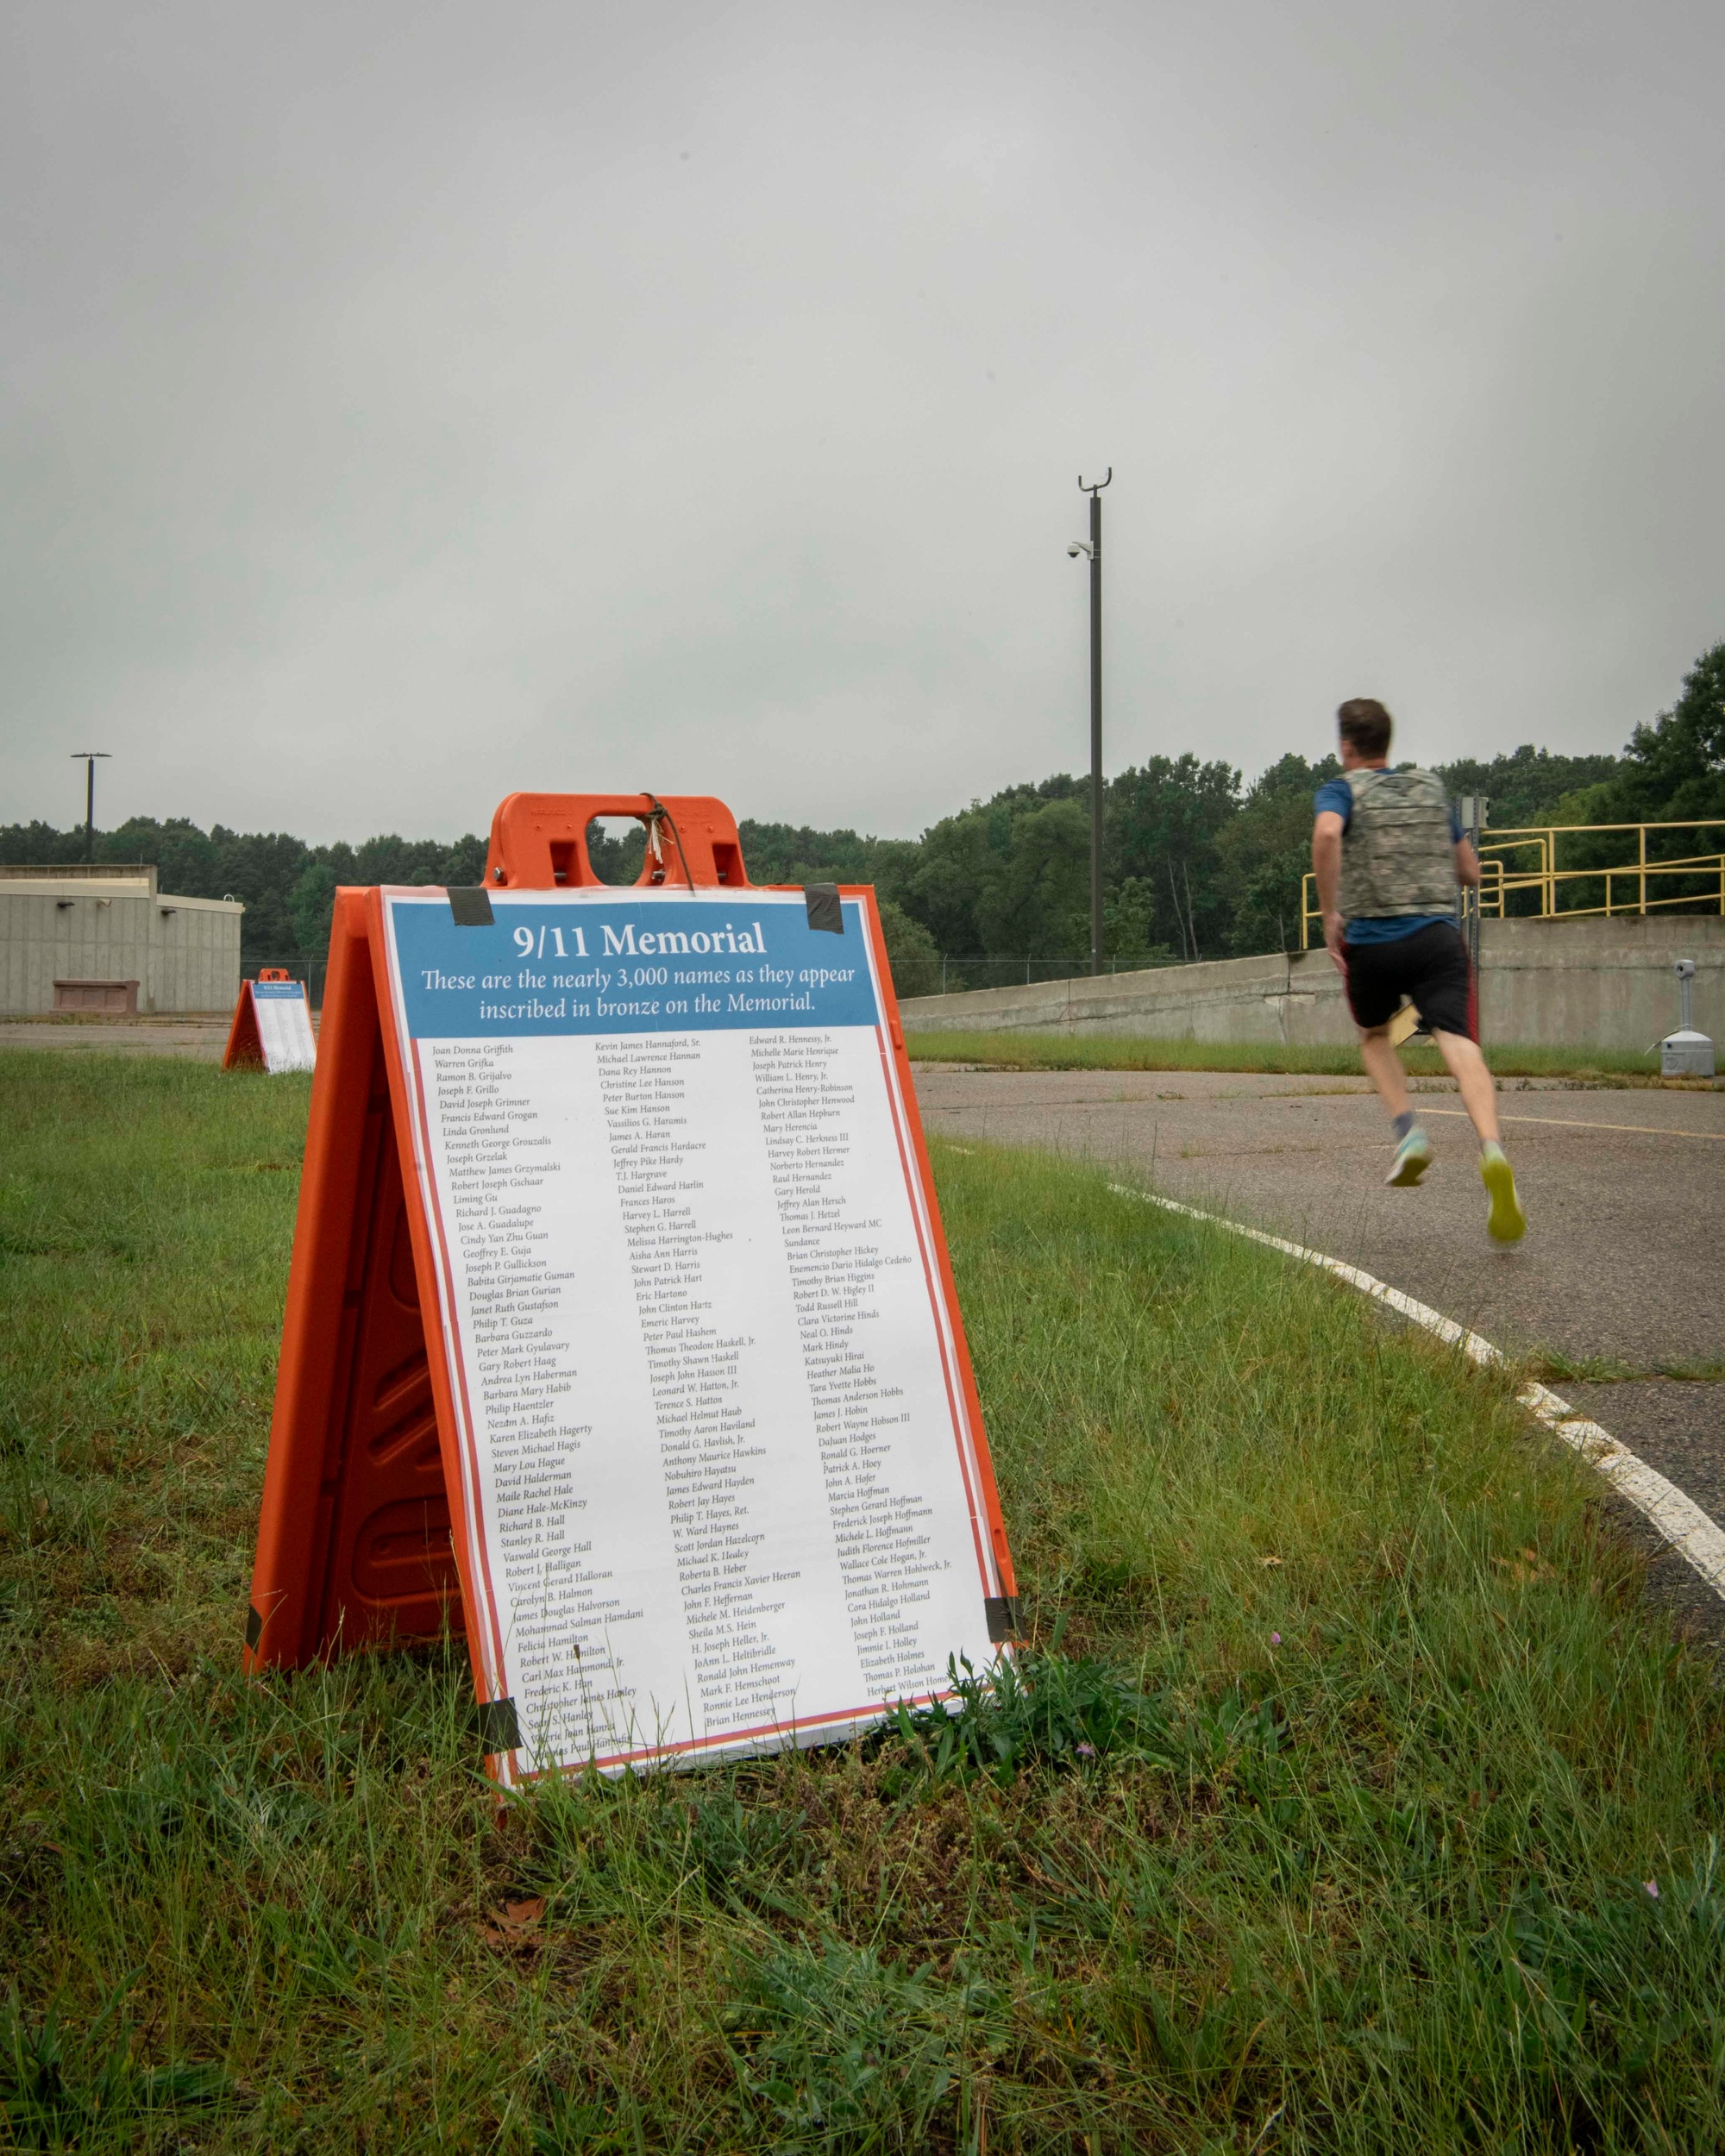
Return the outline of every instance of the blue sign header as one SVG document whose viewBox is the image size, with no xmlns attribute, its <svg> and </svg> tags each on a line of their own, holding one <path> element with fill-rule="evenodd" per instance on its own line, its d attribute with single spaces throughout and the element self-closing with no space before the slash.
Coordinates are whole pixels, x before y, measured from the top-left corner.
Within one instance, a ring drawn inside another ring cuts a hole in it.
<svg viewBox="0 0 1725 2156">
<path fill-rule="evenodd" d="M 412 1038 L 495 1038 L 518 1035 L 615 1034 L 873 1026 L 880 1023 L 859 902 L 842 903 L 843 935 L 810 929 L 803 904 L 762 903 L 743 889 L 717 900 L 618 897 L 562 902 L 534 893 L 492 893 L 492 925 L 457 926 L 447 900 L 387 900 L 409 1030 Z"/>
</svg>

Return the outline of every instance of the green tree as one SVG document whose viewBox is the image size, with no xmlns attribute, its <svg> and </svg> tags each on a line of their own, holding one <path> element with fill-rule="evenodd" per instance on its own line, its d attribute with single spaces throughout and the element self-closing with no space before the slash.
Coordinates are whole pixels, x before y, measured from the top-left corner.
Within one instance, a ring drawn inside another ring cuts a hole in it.
<svg viewBox="0 0 1725 2156">
<path fill-rule="evenodd" d="M 850 828 L 824 831 L 811 828 L 743 819 L 737 827 L 749 881 L 760 885 L 802 885 L 819 882 L 866 883 L 876 881 L 872 871 L 872 853 L 881 842 L 863 837 Z"/>
<path fill-rule="evenodd" d="M 242 931 L 242 962 L 248 968 L 259 963 L 289 962 L 304 956 L 323 956 L 323 951 L 303 952 L 297 937 L 292 905 L 292 893 L 310 852 L 303 841 L 286 833 L 239 833 L 216 824 L 210 831 L 215 873 L 208 896 L 235 895 L 247 905 Z"/>
<path fill-rule="evenodd" d="M 1203 763 L 1189 753 L 1178 758 L 1152 757 L 1144 766 L 1126 768 L 1107 785 L 1105 796 L 1105 872 L 1111 885 L 1136 878 L 1155 898 L 1154 939 L 1189 958 L 1219 956 L 1226 947 L 1233 909 L 1220 872 L 1219 838 L 1238 812 L 1241 775 L 1224 761 Z"/>
<path fill-rule="evenodd" d="M 1554 806 L 1546 821 L 1570 825 L 1656 823 L 1677 827 L 1647 833 L 1647 859 L 1670 862 L 1725 849 L 1725 827 L 1699 820 L 1725 818 L 1725 641 L 1703 652 L 1684 680 L 1682 693 L 1672 708 L 1635 727 L 1622 759 L 1609 777 L 1571 793 Z M 1583 833 L 1561 843 L 1558 860 L 1565 868 L 1625 865 L 1635 859 L 1638 847 L 1633 832 Z M 1698 875 L 1692 879 L 1667 876 L 1649 887 L 1649 896 L 1669 901 L 1683 897 L 1717 905 L 1717 876 Z M 1596 907 L 1605 903 L 1608 885 L 1603 878 L 1559 886 L 1559 903 L 1565 908 Z M 1614 900 L 1620 904 L 1635 887 L 1620 876 L 1611 886 Z M 1527 893 L 1521 901 L 1531 911 L 1536 900 Z"/>
<path fill-rule="evenodd" d="M 1118 969 L 1142 968 L 1175 962 L 1176 955 L 1169 945 L 1153 941 L 1157 910 L 1156 893 L 1144 878 L 1130 877 L 1105 889 L 1104 911 L 1104 950 Z"/>
<path fill-rule="evenodd" d="M 1039 785 L 1013 787 L 930 827 L 915 844 L 876 857 L 881 888 L 924 924 L 941 952 L 964 959 L 1036 953 L 1059 956 L 1083 950 L 1088 937 L 1073 928 L 1074 899 L 1082 912 L 1085 820 L 1078 783 L 1063 774 Z"/>
<path fill-rule="evenodd" d="M 433 839 L 410 841 L 393 834 L 373 837 L 354 850 L 354 879 L 360 883 L 435 886 L 451 884 L 470 887 L 482 880 L 486 846 L 484 841 L 470 832 L 452 843 Z"/>
<path fill-rule="evenodd" d="M 1233 905 L 1226 946 L 1233 956 L 1251 956 L 1300 948 L 1302 880 L 1309 867 L 1314 795 L 1319 787 L 1340 771 L 1334 755 L 1313 762 L 1291 752 L 1267 768 L 1249 789 L 1237 815 L 1217 836 L 1218 873 Z"/>
<path fill-rule="evenodd" d="M 896 893 L 897 901 L 924 926 L 938 950 L 952 957 L 981 956 L 983 947 L 975 914 L 976 894 L 988 865 L 991 849 L 989 811 L 975 803 L 969 810 L 930 826 L 918 843 L 915 861 Z M 1009 838 L 1010 818 L 1000 821 L 997 834 L 1002 847 Z"/>
<path fill-rule="evenodd" d="M 0 827 L 0 861 L 9 864 L 47 866 L 76 862 L 83 860 L 83 830 L 65 831 L 38 818 L 26 824 L 14 824 Z"/>
<path fill-rule="evenodd" d="M 98 858 L 116 862 L 145 862 L 157 866 L 159 889 L 187 896 L 220 899 L 228 893 L 222 880 L 223 863 L 213 838 L 186 818 L 171 818 L 164 822 L 141 818 L 129 820 L 100 837 L 97 850 Z"/>
<path fill-rule="evenodd" d="M 1075 799 L 1047 800 L 1015 816 L 1007 811 L 991 815 L 989 838 L 975 902 L 975 919 L 982 950 L 992 956 L 1077 957 L 1088 945 L 1089 822 L 1086 809 Z"/>
<path fill-rule="evenodd" d="M 297 880 L 290 897 L 288 908 L 298 954 L 307 960 L 322 958 L 328 953 L 336 892 L 340 880 L 336 870 L 327 861 L 309 861 Z"/>
<path fill-rule="evenodd" d="M 589 862 L 600 881 L 613 886 L 632 885 L 637 881 L 645 855 L 646 827 L 637 821 L 615 834 L 606 830 L 604 821 L 597 818 L 589 822 L 585 833 Z"/>
<path fill-rule="evenodd" d="M 1637 724 L 1626 748 L 1620 798 L 1634 802 L 1640 818 L 1668 821 L 1725 816 L 1725 640 L 1705 650 L 1685 677 L 1678 703 L 1651 724 Z"/>
<path fill-rule="evenodd" d="M 932 937 L 922 925 L 890 899 L 879 899 L 877 903 L 895 992 L 901 1000 L 938 993 L 942 984 L 940 957 Z"/>
<path fill-rule="evenodd" d="M 1541 825 L 1553 820 L 1554 812 L 1566 796 L 1611 780 L 1619 768 L 1619 759 L 1609 754 L 1571 756 L 1526 744 L 1490 760 L 1461 759 L 1433 768 L 1454 799 L 1479 794 L 1488 798 L 1490 825 L 1502 830 Z"/>
</svg>

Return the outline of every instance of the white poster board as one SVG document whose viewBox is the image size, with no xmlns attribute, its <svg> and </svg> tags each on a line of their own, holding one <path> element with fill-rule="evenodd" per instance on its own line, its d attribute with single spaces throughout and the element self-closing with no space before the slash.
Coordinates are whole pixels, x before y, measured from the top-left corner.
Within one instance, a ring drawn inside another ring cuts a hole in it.
<svg viewBox="0 0 1725 2156">
<path fill-rule="evenodd" d="M 248 982 L 265 1070 L 270 1073 L 313 1070 L 316 1060 L 316 1045 L 304 983 L 294 981 L 258 981 Z"/>
<path fill-rule="evenodd" d="M 878 1720 L 887 1703 L 939 1694 L 954 1654 L 986 1666 L 1006 1626 L 983 1457 L 899 1068 L 888 1037 L 865 902 L 844 899 L 840 934 L 813 928 L 801 893 L 637 889 L 492 892 L 492 924 L 458 927 L 442 893 L 383 893 L 392 1018 L 413 1120 L 413 1168 L 436 1258 L 439 1310 L 426 1313 L 428 1348 L 440 1330 L 458 1430 L 460 1489 L 448 1491 L 481 1635 L 474 1645 L 492 1700 L 507 1703 L 496 1771 L 505 1784 L 551 1768 L 693 1761 L 840 1737 Z"/>
</svg>

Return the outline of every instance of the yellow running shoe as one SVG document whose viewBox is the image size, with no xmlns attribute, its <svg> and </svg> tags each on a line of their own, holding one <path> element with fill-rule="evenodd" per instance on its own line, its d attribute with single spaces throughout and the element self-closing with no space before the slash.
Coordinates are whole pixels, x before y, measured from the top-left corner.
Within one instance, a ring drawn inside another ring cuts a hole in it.
<svg viewBox="0 0 1725 2156">
<path fill-rule="evenodd" d="M 1513 1172 L 1500 1144 L 1490 1141 L 1483 1147 L 1480 1169 L 1482 1180 L 1492 1201 L 1487 1224 L 1489 1236 L 1500 1244 L 1514 1244 L 1525 1235 L 1527 1224 L 1517 1196 Z"/>
</svg>

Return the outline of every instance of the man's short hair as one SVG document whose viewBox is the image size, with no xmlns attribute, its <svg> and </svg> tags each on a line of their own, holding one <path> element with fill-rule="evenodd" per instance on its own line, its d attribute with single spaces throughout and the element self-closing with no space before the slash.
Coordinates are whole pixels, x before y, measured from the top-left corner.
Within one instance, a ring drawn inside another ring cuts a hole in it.
<svg viewBox="0 0 1725 2156">
<path fill-rule="evenodd" d="M 1337 715 L 1340 739 L 1352 746 L 1362 757 L 1374 759 L 1388 755 L 1393 725 L 1392 718 L 1382 703 L 1373 699 L 1353 699 L 1341 704 Z"/>
</svg>

